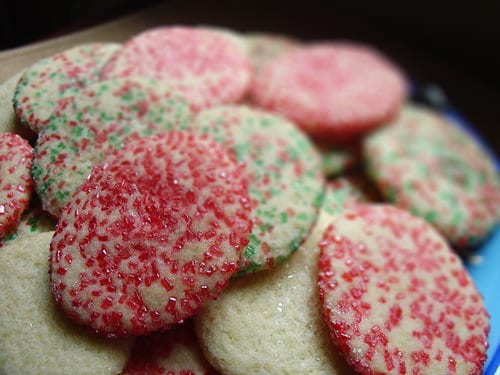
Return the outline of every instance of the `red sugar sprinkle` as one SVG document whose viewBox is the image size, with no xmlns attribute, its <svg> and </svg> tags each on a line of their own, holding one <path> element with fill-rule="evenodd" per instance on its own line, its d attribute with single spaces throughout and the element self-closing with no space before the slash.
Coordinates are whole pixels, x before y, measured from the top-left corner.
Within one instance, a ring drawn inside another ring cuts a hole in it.
<svg viewBox="0 0 500 375">
<path fill-rule="evenodd" d="M 326 321 L 330 329 L 332 338 L 341 350 L 350 364 L 361 374 L 430 374 L 455 373 L 480 374 L 486 358 L 486 341 L 489 330 L 489 319 L 481 298 L 472 281 L 457 258 L 441 236 L 430 225 L 406 212 L 391 206 L 381 205 L 365 205 L 354 208 L 335 220 L 326 231 L 320 245 L 318 284 Z M 360 244 L 364 250 L 359 252 Z"/>
<path fill-rule="evenodd" d="M 248 201 L 247 181 L 243 178 L 244 171 L 225 151 L 208 137 L 182 132 L 170 132 L 133 141 L 110 155 L 104 163 L 94 167 L 90 176 L 75 194 L 74 199 L 64 210 L 57 227 L 51 246 L 51 278 L 53 291 L 65 311 L 78 322 L 89 325 L 97 332 L 110 337 L 143 334 L 161 329 L 192 316 L 210 299 L 215 299 L 236 269 L 241 250 L 246 246 L 251 228 L 250 208 L 241 201 Z M 76 307 L 73 302 L 76 298 L 81 302 Z M 63 274 L 57 271 L 62 268 L 68 270 Z"/>
</svg>

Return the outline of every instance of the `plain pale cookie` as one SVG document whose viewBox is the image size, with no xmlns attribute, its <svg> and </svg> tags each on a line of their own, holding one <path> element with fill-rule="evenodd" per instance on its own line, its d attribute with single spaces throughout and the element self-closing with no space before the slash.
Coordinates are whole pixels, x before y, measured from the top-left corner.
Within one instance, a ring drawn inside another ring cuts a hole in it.
<svg viewBox="0 0 500 375">
<path fill-rule="evenodd" d="M 223 374 L 313 374 L 317 375 L 352 374 L 342 357 L 338 354 L 328 335 L 328 331 L 321 314 L 319 298 L 316 286 L 318 251 L 318 243 L 330 219 L 328 215 L 323 212 L 309 238 L 289 260 L 278 268 L 232 280 L 230 286 L 224 290 L 218 300 L 211 302 L 195 318 L 195 328 L 203 350 L 211 364 Z"/>
<path fill-rule="evenodd" d="M 71 374 L 80 375 L 107 374 L 112 375 L 120 372 L 127 360 L 133 342 L 129 340 L 107 340 L 90 334 L 68 320 L 55 306 L 50 288 L 48 269 L 49 246 L 53 231 L 22 238 L 2 248 L 0 252 L 0 289 L 2 293 L 0 300 L 0 373 L 12 375 L 40 374 L 63 375 Z"/>
<path fill-rule="evenodd" d="M 19 135 L 11 133 L 0 133 L 0 174 L 1 178 L 0 183 L 0 239 L 4 236 L 16 226 L 19 221 L 22 214 L 28 206 L 33 188 L 31 178 L 31 169 L 33 161 L 33 150 L 29 143 Z"/>
<path fill-rule="evenodd" d="M 120 46 L 113 43 L 95 43 L 77 46 L 39 61 L 24 71 L 15 91 L 14 104 L 16 115 L 24 125 L 28 125 L 33 131 L 37 132 L 45 126 L 53 111 L 59 108 L 63 108 L 71 103 L 72 99 L 79 91 L 90 83 L 98 81 L 101 68 Z"/>
<path fill-rule="evenodd" d="M 188 320 L 167 331 L 160 333 L 154 333 L 148 336 L 144 336 L 136 338 L 132 353 L 127 365 L 121 375 L 214 375 L 218 374 L 210 365 L 204 357 L 195 335 L 193 327 L 192 320 Z"/>
<path fill-rule="evenodd" d="M 141 79 L 115 79 L 91 84 L 80 92 L 71 106 L 56 112 L 39 136 L 35 150 L 35 158 L 32 172 L 36 189 L 45 209 L 56 217 L 60 216 L 62 210 L 71 199 L 72 195 L 88 176 L 93 165 L 104 160 L 105 156 L 113 150 L 121 148 L 130 140 L 174 129 L 181 130 L 192 120 L 188 102 L 176 92 L 160 86 L 157 82 L 146 78 Z"/>
<path fill-rule="evenodd" d="M 256 75 L 252 89 L 252 99 L 259 106 L 282 114 L 301 126 L 305 132 L 319 139 L 339 142 L 358 137 L 392 119 L 398 112 L 405 95 L 405 81 L 398 69 L 384 57 L 374 50 L 362 45 L 334 42 L 314 44 L 293 50 L 271 61 Z"/>
<path fill-rule="evenodd" d="M 242 170 L 223 148 L 205 135 L 183 132 L 170 131 L 159 135 L 137 139 L 109 155 L 102 164 L 95 165 L 89 177 L 77 191 L 61 215 L 51 246 L 51 273 L 52 287 L 56 300 L 71 318 L 94 329 L 98 333 L 108 336 L 140 335 L 159 330 L 194 315 L 210 300 L 215 299 L 237 270 L 241 251 L 247 244 L 251 228 L 250 209 L 247 184 Z"/>
<path fill-rule="evenodd" d="M 144 76 L 154 78 L 167 84 L 172 85 L 186 97 L 196 110 L 209 107 L 218 104 L 231 103 L 240 100 L 246 93 L 249 86 L 251 69 L 246 53 L 240 42 L 222 32 L 205 28 L 179 27 L 166 27 L 149 30 L 138 35 L 126 42 L 103 69 L 101 78 L 105 79 L 120 77 Z"/>
<path fill-rule="evenodd" d="M 329 326 L 333 340 L 341 349 L 350 365 L 362 374 L 481 374 L 486 355 L 489 318 L 480 295 L 460 260 L 435 229 L 423 220 L 395 207 L 387 205 L 364 205 L 348 211 L 342 216 L 337 216 L 326 232 L 320 244 L 320 253 L 318 283 L 326 320 Z"/>
<path fill-rule="evenodd" d="M 245 163 L 248 175 L 250 197 L 252 201 L 254 226 L 249 243 L 243 253 L 240 275 L 272 267 L 285 261 L 290 254 L 294 252 L 305 239 L 317 218 L 317 213 L 322 201 L 324 182 L 319 155 L 305 135 L 294 125 L 283 118 L 255 109 L 244 106 L 219 106 L 199 112 L 190 128 L 197 132 L 208 134 L 232 152 L 238 161 Z"/>
<path fill-rule="evenodd" d="M 500 220 L 500 179 L 492 158 L 486 154 L 472 138 L 437 113 L 423 107 L 407 105 L 397 120 L 365 139 L 363 150 L 367 165 L 367 173 L 372 178 L 388 201 L 423 218 L 435 226 L 451 243 L 460 247 L 475 246 L 485 239 Z"/>
</svg>

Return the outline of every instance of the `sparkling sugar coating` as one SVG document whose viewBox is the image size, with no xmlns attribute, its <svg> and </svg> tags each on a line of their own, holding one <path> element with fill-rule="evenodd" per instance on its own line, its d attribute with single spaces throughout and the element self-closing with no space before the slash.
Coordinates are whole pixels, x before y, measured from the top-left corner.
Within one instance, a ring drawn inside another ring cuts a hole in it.
<svg viewBox="0 0 500 375">
<path fill-rule="evenodd" d="M 19 135 L 11 133 L 0 133 L 0 239 L 8 234 L 18 223 L 23 212 L 28 206 L 32 192 L 31 168 L 33 161 L 33 150 L 29 143 Z"/>
<path fill-rule="evenodd" d="M 208 134 L 233 153 L 237 160 L 245 163 L 248 176 L 250 197 L 253 209 L 252 219 L 254 224 L 249 243 L 242 255 L 240 275 L 269 268 L 282 263 L 295 251 L 308 235 L 317 218 L 318 209 L 323 198 L 324 179 L 321 172 L 321 163 L 319 155 L 305 135 L 295 125 L 280 117 L 244 106 L 217 106 L 200 112 L 190 126 L 196 132 Z"/>
<path fill-rule="evenodd" d="M 247 92 L 250 80 L 251 70 L 247 55 L 242 43 L 220 31 L 201 28 L 176 26 L 178 27 L 164 27 L 146 31 L 129 40 L 113 57 L 103 69 L 101 77 L 105 79 L 116 77 L 143 76 L 151 77 L 175 86 L 193 105 L 194 109 L 206 108 L 214 105 L 235 102 L 242 98 Z"/>
<path fill-rule="evenodd" d="M 350 364 L 361 374 L 481 374 L 486 355 L 489 318 L 480 295 L 460 260 L 453 252 L 442 237 L 425 221 L 395 207 L 387 205 L 364 205 L 338 216 L 328 228 L 320 244 L 320 252 L 318 283 L 325 316 L 333 340 L 341 350 Z"/>
<path fill-rule="evenodd" d="M 52 289 L 56 300 L 71 318 L 89 326 L 98 333 L 111 337 L 144 334 L 165 328 L 193 315 L 209 300 L 215 299 L 237 269 L 241 251 L 247 245 L 251 227 L 251 217 L 247 183 L 242 174 L 242 169 L 222 148 L 208 137 L 185 132 L 172 131 L 131 142 L 108 156 L 103 163 L 95 166 L 86 182 L 80 187 L 61 215 L 51 246 L 51 275 Z"/>
<path fill-rule="evenodd" d="M 70 200 L 73 194 L 89 175 L 92 165 L 101 162 L 107 154 L 122 147 L 130 140 L 174 129 L 183 130 L 191 120 L 191 113 L 188 102 L 175 91 L 159 85 L 156 81 L 146 78 L 124 78 L 99 82 L 91 84 L 80 92 L 71 105 L 54 113 L 39 136 L 35 150 L 33 173 L 36 189 L 45 209 L 55 217 L 59 217 L 63 209 Z"/>
<path fill-rule="evenodd" d="M 397 120 L 369 136 L 365 141 L 363 147 L 366 160 L 368 174 L 375 182 L 386 199 L 400 207 L 407 210 L 431 223 L 453 244 L 460 247 L 468 247 L 477 245 L 491 232 L 500 220 L 500 179 L 493 160 L 481 148 L 471 137 L 436 113 L 423 107 L 406 105 Z"/>
<path fill-rule="evenodd" d="M 303 128 L 307 133 L 322 140 L 341 141 L 362 135 L 375 128 L 396 115 L 405 96 L 405 81 L 398 69 L 377 52 L 361 45 L 334 42 L 311 45 L 295 49 L 271 61 L 261 69 L 256 76 L 251 89 L 253 102 L 264 108 L 283 114 Z"/>
<path fill-rule="evenodd" d="M 39 61 L 24 71 L 15 91 L 13 102 L 16 114 L 23 124 L 28 125 L 33 131 L 37 132 L 44 127 L 53 111 L 69 105 L 74 97 L 85 87 L 90 83 L 98 81 L 101 68 L 114 53 L 121 47 L 114 43 L 93 43 L 77 46 Z"/>
<path fill-rule="evenodd" d="M 204 357 L 195 335 L 191 319 L 186 321 L 167 331 L 153 334 L 136 338 L 132 353 L 122 375 L 217 375 L 218 373 L 210 365 Z"/>
</svg>

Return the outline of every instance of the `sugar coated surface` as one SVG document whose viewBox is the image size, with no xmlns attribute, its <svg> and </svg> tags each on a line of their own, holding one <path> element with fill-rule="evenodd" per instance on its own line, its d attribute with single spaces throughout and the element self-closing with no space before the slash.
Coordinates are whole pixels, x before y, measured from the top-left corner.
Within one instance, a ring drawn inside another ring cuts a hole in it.
<svg viewBox="0 0 500 375">
<path fill-rule="evenodd" d="M 343 352 L 350 365 L 363 374 L 481 374 L 486 355 L 489 318 L 482 299 L 460 260 L 436 231 L 422 219 L 389 205 L 364 205 L 347 211 L 342 215 L 336 216 L 320 243 L 320 251 L 318 283 L 325 316 L 333 340 Z"/>
<path fill-rule="evenodd" d="M 51 273 L 52 287 L 56 300 L 70 317 L 107 336 L 121 336 L 144 334 L 167 327 L 197 313 L 208 300 L 215 299 L 237 269 L 241 251 L 247 244 L 251 227 L 248 188 L 240 167 L 222 148 L 208 137 L 191 133 L 172 131 L 132 142 L 108 156 L 104 162 L 93 168 L 91 174 L 62 213 L 51 246 Z"/>
</svg>

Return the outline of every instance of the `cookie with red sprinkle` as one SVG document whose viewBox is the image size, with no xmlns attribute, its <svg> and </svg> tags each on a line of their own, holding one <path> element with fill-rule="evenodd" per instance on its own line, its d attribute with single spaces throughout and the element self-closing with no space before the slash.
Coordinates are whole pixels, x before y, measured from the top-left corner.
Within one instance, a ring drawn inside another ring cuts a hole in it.
<svg viewBox="0 0 500 375">
<path fill-rule="evenodd" d="M 139 337 L 135 341 L 131 356 L 125 368 L 121 375 L 216 375 L 219 373 L 212 368 L 203 355 L 194 332 L 193 325 L 191 319 L 167 331 Z"/>
<path fill-rule="evenodd" d="M 251 227 L 251 208 L 244 171 L 224 149 L 207 136 L 186 132 L 172 131 L 135 140 L 107 156 L 104 162 L 93 167 L 91 174 L 75 194 L 62 213 L 51 245 L 51 276 L 52 288 L 56 301 L 71 318 L 107 337 L 141 335 L 160 330 L 194 315 L 210 300 L 215 299 L 237 270 L 241 251 L 247 245 Z"/>
<path fill-rule="evenodd" d="M 116 375 L 125 367 L 133 343 L 131 339 L 108 340 L 97 336 L 70 321 L 55 305 L 50 288 L 48 269 L 49 246 L 54 232 L 46 232 L 20 238 L 16 241 L 9 242 L 0 252 L 0 289 L 2 293 L 0 300 L 0 373 L 12 375 L 40 374 L 63 375 L 71 374 L 78 375 L 98 374 L 103 375 Z"/>
<path fill-rule="evenodd" d="M 333 340 L 338 346 L 351 366 L 361 374 L 481 374 L 486 357 L 487 339 L 489 328 L 489 317 L 481 297 L 457 255 L 453 252 L 444 239 L 434 228 L 423 220 L 395 207 L 387 205 L 363 205 L 339 215 L 328 228 L 319 244 L 320 252 L 318 282 L 325 317 Z"/>
<path fill-rule="evenodd" d="M 32 191 L 31 169 L 33 161 L 33 150 L 29 143 L 19 135 L 11 133 L 0 133 L 0 174 L 1 178 L 0 183 L 0 239 L 10 232 L 18 223 L 22 214 L 28 206 Z"/>
<path fill-rule="evenodd" d="M 321 163 L 319 155 L 304 133 L 293 124 L 281 117 L 250 107 L 233 105 L 214 107 L 200 112 L 189 127 L 196 132 L 210 134 L 214 139 L 232 152 L 238 161 L 244 162 L 249 176 L 249 191 L 253 209 L 252 218 L 254 225 L 250 240 L 242 255 L 240 275 L 269 268 L 282 263 L 292 254 L 305 239 L 317 218 L 317 213 L 323 198 L 324 179 L 321 172 Z"/>
<path fill-rule="evenodd" d="M 366 46 L 350 43 L 330 42 L 314 44 L 295 49 L 271 61 L 261 69 L 255 78 L 252 90 L 252 99 L 258 105 L 269 110 L 281 113 L 299 125 L 310 135 L 320 139 L 340 142 L 363 135 L 391 119 L 397 114 L 405 96 L 405 80 L 399 69 L 378 52 Z"/>
<path fill-rule="evenodd" d="M 366 160 L 368 175 L 372 178 L 388 201 L 425 219 L 437 228 L 450 242 L 458 247 L 472 247 L 482 242 L 500 221 L 500 179 L 492 157 L 487 154 L 473 138 L 437 113 L 429 109 L 412 105 L 407 105 L 397 120 L 366 138 L 363 147 L 364 156 Z"/>
<path fill-rule="evenodd" d="M 16 114 L 22 123 L 29 126 L 33 131 L 37 132 L 45 126 L 53 111 L 59 108 L 63 108 L 71 103 L 74 96 L 78 94 L 80 90 L 92 82 L 98 82 L 101 68 L 120 46 L 114 43 L 91 43 L 77 46 L 44 59 L 40 60 L 24 71 L 17 85 L 13 101 Z"/>
<path fill-rule="evenodd" d="M 220 31 L 203 28 L 180 26 L 158 28 L 141 33 L 128 41 L 123 46 L 104 67 L 101 75 L 103 79 L 118 77 L 145 76 L 150 77 L 174 86 L 188 99 L 195 109 L 205 108 L 218 104 L 231 103 L 240 100 L 246 93 L 249 86 L 251 71 L 247 55 L 242 43 Z"/>
<path fill-rule="evenodd" d="M 93 164 L 101 162 L 109 152 L 122 147 L 129 140 L 174 129 L 181 130 L 192 120 L 188 102 L 175 91 L 158 85 L 156 81 L 145 78 L 128 79 L 124 78 L 94 83 L 82 90 L 71 105 L 54 113 L 49 122 L 40 134 L 35 149 L 35 157 L 32 175 L 36 185 L 36 190 L 46 210 L 56 217 L 60 216 L 62 210 L 71 199 L 72 195 L 87 177 Z"/>
</svg>

